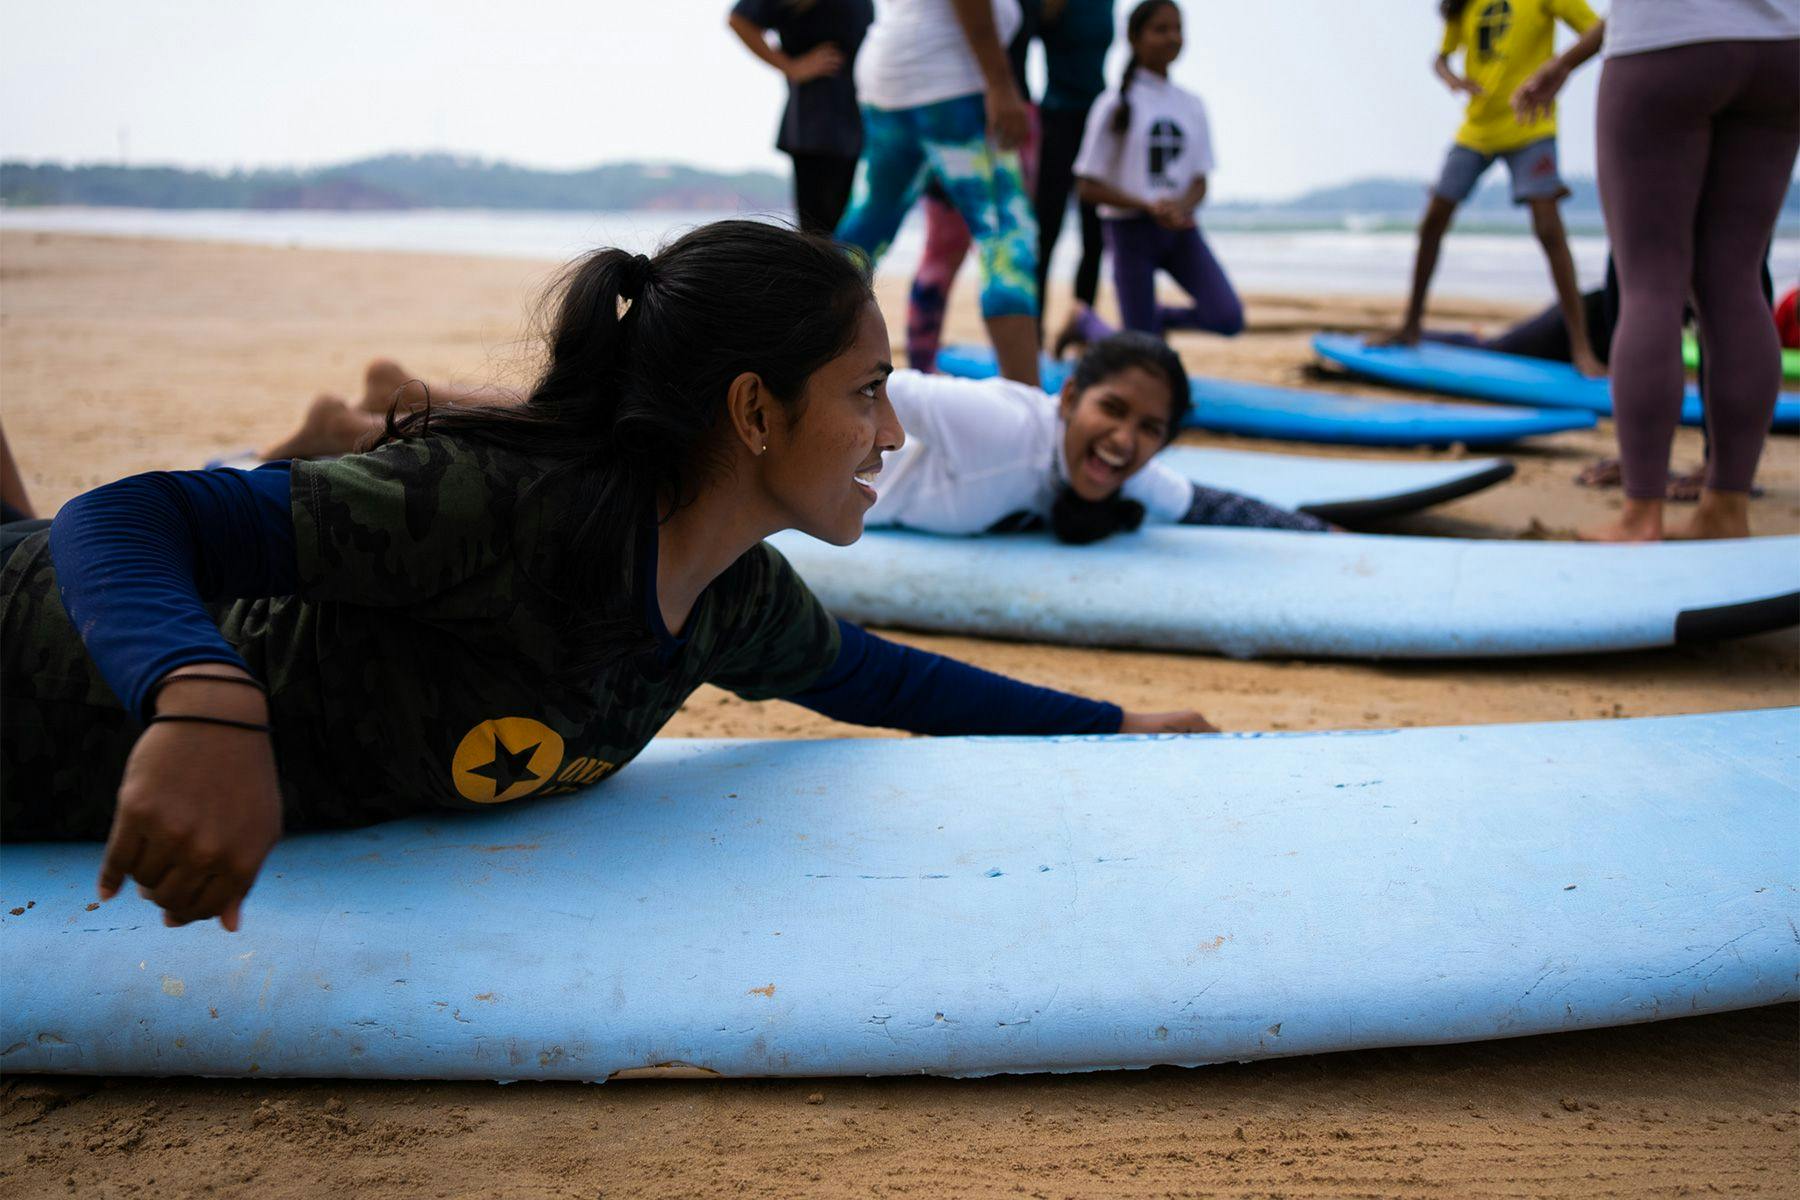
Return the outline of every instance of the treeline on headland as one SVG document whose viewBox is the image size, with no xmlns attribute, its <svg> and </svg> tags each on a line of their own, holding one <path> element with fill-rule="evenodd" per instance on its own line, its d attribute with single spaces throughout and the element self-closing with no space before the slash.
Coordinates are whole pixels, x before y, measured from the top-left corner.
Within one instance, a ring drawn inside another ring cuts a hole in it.
<svg viewBox="0 0 1800 1200">
<path fill-rule="evenodd" d="M 385 156 L 315 169 L 212 172 L 169 167 L 0 162 L 0 202 L 10 206 L 72 205 L 166 209 L 240 209 L 399 210 L 421 208 L 469 208 L 545 210 L 779 210 L 790 202 L 787 178 L 767 171 L 727 173 L 680 165 L 621 163 L 574 171 L 546 171 L 443 154 Z"/>
<path fill-rule="evenodd" d="M 361 211 L 462 208 L 562 211 L 662 210 L 780 212 L 791 203 L 786 174 L 765 171 L 721 172 L 675 164 L 615 163 L 574 171 L 548 171 L 446 154 L 393 154 L 335 166 L 307 169 L 212 172 L 171 167 L 0 162 L 0 204 L 17 207 L 63 205 L 165 209 L 228 209 Z M 1289 200 L 1215 203 L 1208 210 L 1235 226 L 1338 224 L 1349 214 L 1369 214 L 1374 228 L 1408 228 L 1422 204 L 1426 184 L 1420 180 L 1373 178 L 1317 189 Z M 1523 225 L 1523 215 L 1510 201 L 1504 171 L 1497 171 L 1465 206 L 1461 224 Z M 1565 216 L 1573 228 L 1598 230 L 1601 219 L 1598 192 L 1592 178 L 1574 178 Z M 1780 218 L 1784 231 L 1800 218 L 1800 186 L 1791 186 Z"/>
</svg>

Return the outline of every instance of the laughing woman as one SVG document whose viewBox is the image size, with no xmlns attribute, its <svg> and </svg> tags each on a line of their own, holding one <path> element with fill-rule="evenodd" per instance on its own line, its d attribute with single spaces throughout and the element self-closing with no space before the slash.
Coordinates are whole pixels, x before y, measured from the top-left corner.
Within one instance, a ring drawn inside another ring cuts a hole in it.
<svg viewBox="0 0 1800 1200">
<path fill-rule="evenodd" d="M 868 522 L 947 534 L 970 534 L 1048 524 L 1059 540 L 1083 544 L 1138 527 L 1143 521 L 1325 531 L 1327 522 L 1237 494 L 1196 484 L 1152 457 L 1168 445 L 1192 404 L 1182 361 L 1166 343 L 1148 334 L 1126 331 L 1097 342 L 1084 354 L 1058 397 L 1002 379 L 972 380 L 900 371 L 889 380 L 889 396 L 909 435 L 906 445 L 889 457 Z"/>
<path fill-rule="evenodd" d="M 109 898 L 132 876 L 174 925 L 214 917 L 236 929 L 243 899 L 281 830 L 360 825 L 439 807 L 475 807 L 573 791 L 627 764 L 702 682 L 754 699 L 787 698 L 827 714 L 927 733 L 1177 732 L 1209 728 L 1196 713 L 1148 715 L 1036 688 L 881 640 L 831 618 L 763 537 L 791 527 L 840 545 L 856 540 L 875 495 L 861 482 L 905 437 L 886 395 L 888 337 L 865 276 L 828 241 L 762 224 L 729 220 L 688 233 L 653 257 L 601 250 L 569 269 L 549 336 L 547 366 L 524 404 L 415 412 L 376 450 L 331 461 L 134 477 L 71 501 L 49 530 L 17 541 L 0 572 L 0 794 L 7 839 L 108 837 L 98 887 Z"/>
</svg>

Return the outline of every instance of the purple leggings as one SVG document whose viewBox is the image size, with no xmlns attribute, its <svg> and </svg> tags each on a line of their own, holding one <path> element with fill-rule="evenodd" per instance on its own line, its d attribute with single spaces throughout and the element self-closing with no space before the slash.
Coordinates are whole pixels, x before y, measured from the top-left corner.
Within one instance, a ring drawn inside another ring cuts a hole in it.
<svg viewBox="0 0 1800 1200">
<path fill-rule="evenodd" d="M 1597 119 L 1599 184 L 1619 277 L 1620 308 L 1610 361 L 1624 488 L 1635 499 L 1661 499 L 1685 384 L 1680 347 L 1684 305 L 1691 294 L 1703 346 L 1708 437 L 1707 488 L 1732 492 L 1750 491 L 1780 385 L 1779 344 L 1760 286 L 1760 269 L 1800 145 L 1800 41 L 1712 41 L 1608 59 L 1600 81 Z"/>
<path fill-rule="evenodd" d="M 1114 285 L 1125 328 L 1160 335 L 1166 329 L 1200 329 L 1231 337 L 1244 329 L 1243 307 L 1224 271 L 1195 227 L 1170 231 L 1148 216 L 1132 218 L 1109 218 L 1102 221 L 1107 249 L 1112 255 Z M 1183 307 L 1159 306 L 1155 296 L 1155 276 L 1158 269 L 1168 272 L 1193 300 L 1193 305 Z"/>
</svg>

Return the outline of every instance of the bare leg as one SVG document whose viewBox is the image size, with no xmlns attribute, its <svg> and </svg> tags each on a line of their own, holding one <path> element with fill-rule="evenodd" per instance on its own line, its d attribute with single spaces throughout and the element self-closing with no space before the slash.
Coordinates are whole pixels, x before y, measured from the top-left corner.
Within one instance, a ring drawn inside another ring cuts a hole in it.
<svg viewBox="0 0 1800 1200">
<path fill-rule="evenodd" d="M 36 515 L 2 429 L 0 429 L 0 500 L 18 512 L 23 519 L 31 519 Z"/>
<path fill-rule="evenodd" d="M 1548 261 L 1561 312 L 1569 336 L 1572 365 L 1584 376 L 1591 378 L 1604 377 L 1606 368 L 1593 352 L 1587 324 L 1585 305 L 1580 289 L 1576 269 L 1568 245 L 1557 199 L 1543 198 L 1530 201 L 1533 229 Z"/>
<path fill-rule="evenodd" d="M 1696 508 L 1690 520 L 1680 528 L 1668 531 L 1667 536 L 1673 539 L 1708 539 L 1743 538 L 1751 535 L 1748 517 L 1749 492 L 1718 491 L 1711 488 L 1702 488 Z"/>
<path fill-rule="evenodd" d="M 1420 225 L 1411 289 L 1401 329 L 1381 343 L 1385 345 L 1414 345 L 1420 340 L 1425 304 L 1438 259 L 1442 240 L 1451 226 L 1457 204 L 1434 194 L 1430 199 Z"/>
<path fill-rule="evenodd" d="M 366 448 L 385 428 L 386 416 L 354 407 L 336 396 L 320 395 L 310 404 L 299 428 L 287 437 L 259 452 L 259 457 L 271 461 L 325 457 L 354 453 Z"/>
</svg>

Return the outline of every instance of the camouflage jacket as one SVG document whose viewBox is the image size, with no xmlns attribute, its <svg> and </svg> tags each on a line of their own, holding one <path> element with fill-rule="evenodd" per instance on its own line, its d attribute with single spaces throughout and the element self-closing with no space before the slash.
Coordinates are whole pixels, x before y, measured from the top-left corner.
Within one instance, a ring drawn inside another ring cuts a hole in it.
<svg viewBox="0 0 1800 1200">
<path fill-rule="evenodd" d="M 803 691 L 833 663 L 839 646 L 835 623 L 779 554 L 760 544 L 740 558 L 701 594 L 673 655 L 637 654 L 578 684 L 565 668 L 567 546 L 560 534 L 575 524 L 561 488 L 526 489 L 535 467 L 510 452 L 433 435 L 338 460 L 292 464 L 292 511 L 301 586 L 297 595 L 235 602 L 214 608 L 220 630 L 269 689 L 277 761 L 289 829 L 367 824 L 437 806 L 471 807 L 563 793 L 597 782 L 633 758 L 702 682 L 712 682 L 752 700 Z M 59 599 L 45 534 L 35 536 L 12 555 L 0 577 L 0 827 L 5 837 L 104 837 L 124 760 L 140 729 L 97 674 Z M 643 613 L 645 593 L 627 570 L 614 595 L 594 599 L 606 612 Z"/>
</svg>

